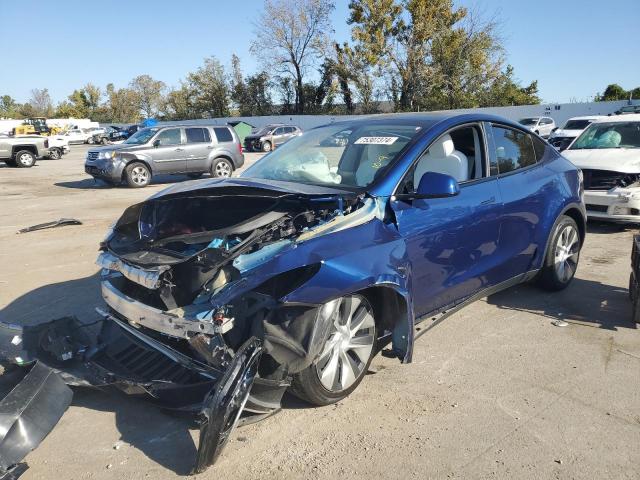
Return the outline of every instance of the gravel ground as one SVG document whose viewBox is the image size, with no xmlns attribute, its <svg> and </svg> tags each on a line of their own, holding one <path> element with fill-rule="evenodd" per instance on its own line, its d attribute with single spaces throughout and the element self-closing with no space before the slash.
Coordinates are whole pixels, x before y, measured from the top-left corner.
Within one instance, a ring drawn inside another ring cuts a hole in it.
<svg viewBox="0 0 640 480">
<path fill-rule="evenodd" d="M 640 334 L 631 320 L 627 290 L 632 229 L 598 224 L 591 225 L 575 281 L 563 292 L 552 294 L 524 285 L 496 294 L 459 312 L 423 336 L 416 345 L 413 364 L 405 365 L 379 356 L 374 359 L 370 374 L 351 397 L 331 407 L 311 408 L 293 398 L 285 398 L 284 411 L 266 421 L 238 429 L 216 465 L 198 478 L 485 478 L 640 479 Z M 100 186 L 82 172 L 86 147 L 78 146 L 60 161 L 41 161 L 33 169 L 0 168 L 0 320 L 18 323 L 34 323 L 72 314 L 87 322 L 95 318 L 94 306 L 101 304 L 95 261 L 98 242 L 124 208 L 185 177 L 165 177 L 144 190 Z M 195 455 L 198 433 L 189 420 L 169 416 L 143 402 L 117 393 L 77 389 L 72 405 L 51 434 L 26 459 L 30 467 L 23 479 L 169 479 L 188 475 Z M 63 217 L 76 217 L 85 224 L 19 235 L 17 229 Z M 550 323 L 559 317 L 570 323 L 565 329 Z M 248 164 L 260 154 L 247 154 Z"/>
</svg>

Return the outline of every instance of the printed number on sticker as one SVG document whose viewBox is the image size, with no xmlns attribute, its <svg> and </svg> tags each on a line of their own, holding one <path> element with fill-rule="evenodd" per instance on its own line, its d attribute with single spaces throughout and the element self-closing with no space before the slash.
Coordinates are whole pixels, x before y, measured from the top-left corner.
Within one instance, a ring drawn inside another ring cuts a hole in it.
<svg viewBox="0 0 640 480">
<path fill-rule="evenodd" d="M 361 137 L 355 141 L 354 144 L 359 144 L 380 145 L 392 145 L 399 137 Z"/>
</svg>

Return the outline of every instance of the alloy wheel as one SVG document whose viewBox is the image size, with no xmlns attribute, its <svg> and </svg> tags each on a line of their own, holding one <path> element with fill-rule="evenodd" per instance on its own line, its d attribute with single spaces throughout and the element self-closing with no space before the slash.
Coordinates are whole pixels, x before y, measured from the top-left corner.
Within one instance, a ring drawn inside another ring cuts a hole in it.
<svg viewBox="0 0 640 480">
<path fill-rule="evenodd" d="M 579 251 L 579 234 L 573 225 L 566 225 L 557 237 L 555 253 L 555 268 L 558 279 L 564 283 L 568 282 L 575 273 L 577 266 Z"/>
<path fill-rule="evenodd" d="M 352 385 L 363 375 L 375 343 L 375 322 L 371 306 L 362 296 L 348 296 L 339 299 L 333 314 L 334 321 L 327 340 L 316 364 L 316 372 L 320 381 L 325 388 L 332 392 L 338 392 L 346 390 Z"/>
<path fill-rule="evenodd" d="M 25 153 L 20 154 L 17 160 L 22 166 L 27 167 L 32 166 L 34 162 L 34 156 L 30 154 L 25 152 Z"/>
<path fill-rule="evenodd" d="M 131 177 L 134 183 L 138 185 L 144 185 L 148 182 L 149 176 L 148 171 L 144 167 L 138 166 L 133 168 L 131 172 Z"/>
<path fill-rule="evenodd" d="M 221 161 L 216 164 L 215 169 L 215 176 L 217 177 L 226 178 L 231 176 L 231 169 L 230 165 L 226 162 L 225 161 Z"/>
</svg>

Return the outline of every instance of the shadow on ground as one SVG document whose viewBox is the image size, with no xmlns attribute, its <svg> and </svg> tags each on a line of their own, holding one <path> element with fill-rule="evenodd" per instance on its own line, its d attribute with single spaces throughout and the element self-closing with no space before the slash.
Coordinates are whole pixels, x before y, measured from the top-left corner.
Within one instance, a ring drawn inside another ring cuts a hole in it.
<svg viewBox="0 0 640 480">
<path fill-rule="evenodd" d="M 114 413 L 116 426 L 120 434 L 120 440 L 144 453 L 148 458 L 179 475 L 188 475 L 195 464 L 197 448 L 190 433 L 190 428 L 195 428 L 194 420 L 168 414 L 155 407 L 150 407 L 149 402 L 143 399 L 128 397 L 121 392 L 109 389 L 101 390 L 74 388 L 73 405 L 98 411 Z"/>
<path fill-rule="evenodd" d="M 112 184 L 102 180 L 98 180 L 91 178 L 86 178 L 82 180 L 65 182 L 58 182 L 54 183 L 55 186 L 72 189 L 98 189 L 121 188 L 129 188 L 123 183 L 118 185 Z M 187 175 L 158 175 L 153 177 L 152 181 L 150 185 L 168 185 L 185 181 L 195 180 L 196 178 L 192 178 Z M 206 175 L 197 178 L 212 178 L 210 176 Z"/>
<path fill-rule="evenodd" d="M 627 289 L 613 286 L 598 282 L 579 278 L 575 278 L 565 290 L 558 292 L 546 292 L 531 284 L 519 285 L 493 295 L 487 298 L 487 303 L 497 306 L 498 308 L 540 314 L 553 320 L 560 319 L 570 322 L 578 322 L 583 325 L 610 330 L 616 330 L 620 328 L 637 328 L 631 317 L 631 303 L 629 299 Z"/>
</svg>

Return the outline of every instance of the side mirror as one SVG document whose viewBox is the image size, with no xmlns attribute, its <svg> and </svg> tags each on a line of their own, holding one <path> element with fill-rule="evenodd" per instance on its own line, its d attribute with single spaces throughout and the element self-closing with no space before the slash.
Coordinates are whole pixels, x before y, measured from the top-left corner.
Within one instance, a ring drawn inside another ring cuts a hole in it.
<svg viewBox="0 0 640 480">
<path fill-rule="evenodd" d="M 161 140 L 158 139 L 154 140 L 152 144 L 154 148 L 156 148 L 160 146 L 160 141 Z"/>
<path fill-rule="evenodd" d="M 405 200 L 443 198 L 456 196 L 460 192 L 458 183 L 452 176 L 440 173 L 432 172 L 425 172 L 422 177 L 416 191 L 413 193 L 396 195 L 397 199 Z"/>
</svg>

